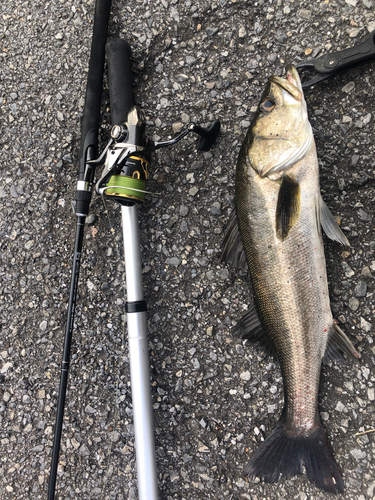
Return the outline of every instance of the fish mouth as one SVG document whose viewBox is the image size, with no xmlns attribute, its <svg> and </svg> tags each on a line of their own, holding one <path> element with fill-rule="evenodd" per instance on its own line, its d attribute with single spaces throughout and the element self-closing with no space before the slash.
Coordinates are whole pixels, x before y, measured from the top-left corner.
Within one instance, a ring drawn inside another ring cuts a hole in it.
<svg viewBox="0 0 375 500">
<path fill-rule="evenodd" d="M 286 68 L 286 77 L 284 78 L 274 75 L 270 77 L 270 82 L 274 83 L 280 87 L 289 94 L 297 101 L 301 101 L 303 98 L 302 84 L 297 71 L 294 65 L 288 65 Z"/>
</svg>

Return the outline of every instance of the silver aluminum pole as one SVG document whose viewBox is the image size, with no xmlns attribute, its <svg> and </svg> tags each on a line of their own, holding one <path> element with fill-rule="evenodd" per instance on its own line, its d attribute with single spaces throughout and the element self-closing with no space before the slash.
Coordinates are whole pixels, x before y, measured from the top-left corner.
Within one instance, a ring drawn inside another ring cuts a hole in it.
<svg viewBox="0 0 375 500">
<path fill-rule="evenodd" d="M 142 275 L 137 209 L 137 204 L 130 206 L 121 206 L 126 276 L 127 300 L 127 317 L 132 398 L 138 484 L 138 494 L 139 500 L 158 500 L 158 493 L 155 446 L 153 422 L 151 394 L 147 331 L 146 304 L 144 300 L 143 290 Z"/>
</svg>

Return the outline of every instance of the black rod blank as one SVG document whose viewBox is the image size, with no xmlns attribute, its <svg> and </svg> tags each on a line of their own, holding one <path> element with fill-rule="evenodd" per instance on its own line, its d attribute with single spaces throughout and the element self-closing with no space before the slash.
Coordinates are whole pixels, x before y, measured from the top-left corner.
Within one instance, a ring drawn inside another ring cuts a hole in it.
<svg viewBox="0 0 375 500">
<path fill-rule="evenodd" d="M 61 372 L 59 396 L 56 420 L 54 440 L 52 456 L 51 469 L 49 481 L 48 500 L 53 500 L 55 495 L 55 491 L 60 447 L 65 403 L 69 368 L 74 318 L 75 306 L 78 286 L 78 282 L 80 266 L 80 261 L 83 239 L 85 216 L 79 216 L 77 222 L 76 236 L 74 254 L 71 284 L 67 318 L 66 331 Z"/>
</svg>

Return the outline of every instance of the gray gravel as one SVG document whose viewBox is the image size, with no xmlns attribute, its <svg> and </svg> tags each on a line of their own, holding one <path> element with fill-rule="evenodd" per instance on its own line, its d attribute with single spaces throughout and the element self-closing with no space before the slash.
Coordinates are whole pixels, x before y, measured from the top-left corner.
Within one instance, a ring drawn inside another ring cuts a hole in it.
<svg viewBox="0 0 375 500">
<path fill-rule="evenodd" d="M 320 499 L 327 498 L 302 476 L 272 486 L 244 478 L 243 469 L 254 450 L 275 425 L 282 408 L 282 381 L 279 367 L 262 352 L 232 336 L 231 328 L 245 311 L 250 298 L 248 279 L 219 263 L 222 234 L 234 204 L 234 167 L 240 146 L 269 74 L 282 74 L 286 64 L 352 46 L 375 28 L 374 0 L 284 1 L 265 2 L 223 1 L 134 0 L 113 3 L 110 34 L 125 37 L 132 45 L 136 99 L 146 114 L 150 138 L 168 138 L 192 121 L 205 125 L 216 117 L 222 122 L 222 134 L 210 153 L 197 153 L 195 138 L 154 155 L 148 200 L 140 215 L 145 291 L 148 302 L 151 365 L 160 494 L 162 499 Z M 1 166 L 0 171 L 0 302 L 1 320 L 0 355 L 0 496 L 2 500 L 46 498 L 76 220 L 70 206 L 75 192 L 80 131 L 92 30 L 93 0 L 7 1 L 0 5 Z M 336 77 L 305 93 L 320 159 L 322 194 L 351 242 L 349 249 L 325 242 L 333 312 L 341 327 L 347 332 L 362 355 L 359 365 L 327 366 L 323 371 L 320 404 L 324 423 L 345 476 L 347 500 L 375 499 L 374 420 L 374 312 L 375 236 L 374 232 L 375 126 L 374 65 L 366 65 Z M 122 241 L 118 207 L 109 205 L 110 224 L 101 199 L 94 199 L 85 236 L 68 395 L 58 481 L 58 499 L 136 499 L 136 474 L 124 309 Z M 102 141 L 109 135 L 108 90 L 104 90 Z"/>
</svg>

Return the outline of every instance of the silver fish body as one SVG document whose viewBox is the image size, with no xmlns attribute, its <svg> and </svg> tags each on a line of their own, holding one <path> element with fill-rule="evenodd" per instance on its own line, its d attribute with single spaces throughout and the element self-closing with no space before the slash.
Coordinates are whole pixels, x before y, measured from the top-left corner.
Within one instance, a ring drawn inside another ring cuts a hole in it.
<svg viewBox="0 0 375 500">
<path fill-rule="evenodd" d="M 317 225 L 315 209 L 317 197 L 319 197 L 318 164 L 314 145 L 308 154 L 289 170 L 298 177 L 301 193 L 301 213 L 298 223 L 291 230 L 287 238 L 283 242 L 278 238 L 275 224 L 277 203 L 280 186 L 267 177 L 260 178 L 252 168 L 246 168 L 246 162 L 238 162 L 236 188 L 236 201 L 239 224 L 250 272 L 258 312 L 263 326 L 276 350 L 282 371 L 285 388 L 285 417 L 291 432 L 295 429 L 304 429 L 308 431 L 319 423 L 317 412 L 317 398 L 320 375 L 320 369 L 328 338 L 333 322 L 329 300 L 325 260 L 321 234 Z"/>
<path fill-rule="evenodd" d="M 247 468 L 248 473 L 269 482 L 277 481 L 280 476 L 289 477 L 305 470 L 307 477 L 320 488 L 333 493 L 341 493 L 344 488 L 342 476 L 322 427 L 318 411 L 318 393 L 322 360 L 326 356 L 333 358 L 340 357 L 340 350 L 358 358 L 354 347 L 333 320 L 330 305 L 321 224 L 329 236 L 345 244 L 349 244 L 322 199 L 320 194 L 318 159 L 299 78 L 294 67 L 289 67 L 286 79 L 271 77 L 256 117 L 249 130 L 240 152 L 236 172 L 236 209 L 239 231 L 250 274 L 254 295 L 254 307 L 236 330 L 255 340 L 265 340 L 270 344 L 280 363 L 284 386 L 284 409 L 279 424 L 253 456 Z M 229 255 L 242 251 L 241 245 L 233 245 L 236 236 L 232 236 L 232 241 L 224 252 L 228 261 L 234 260 Z"/>
</svg>

